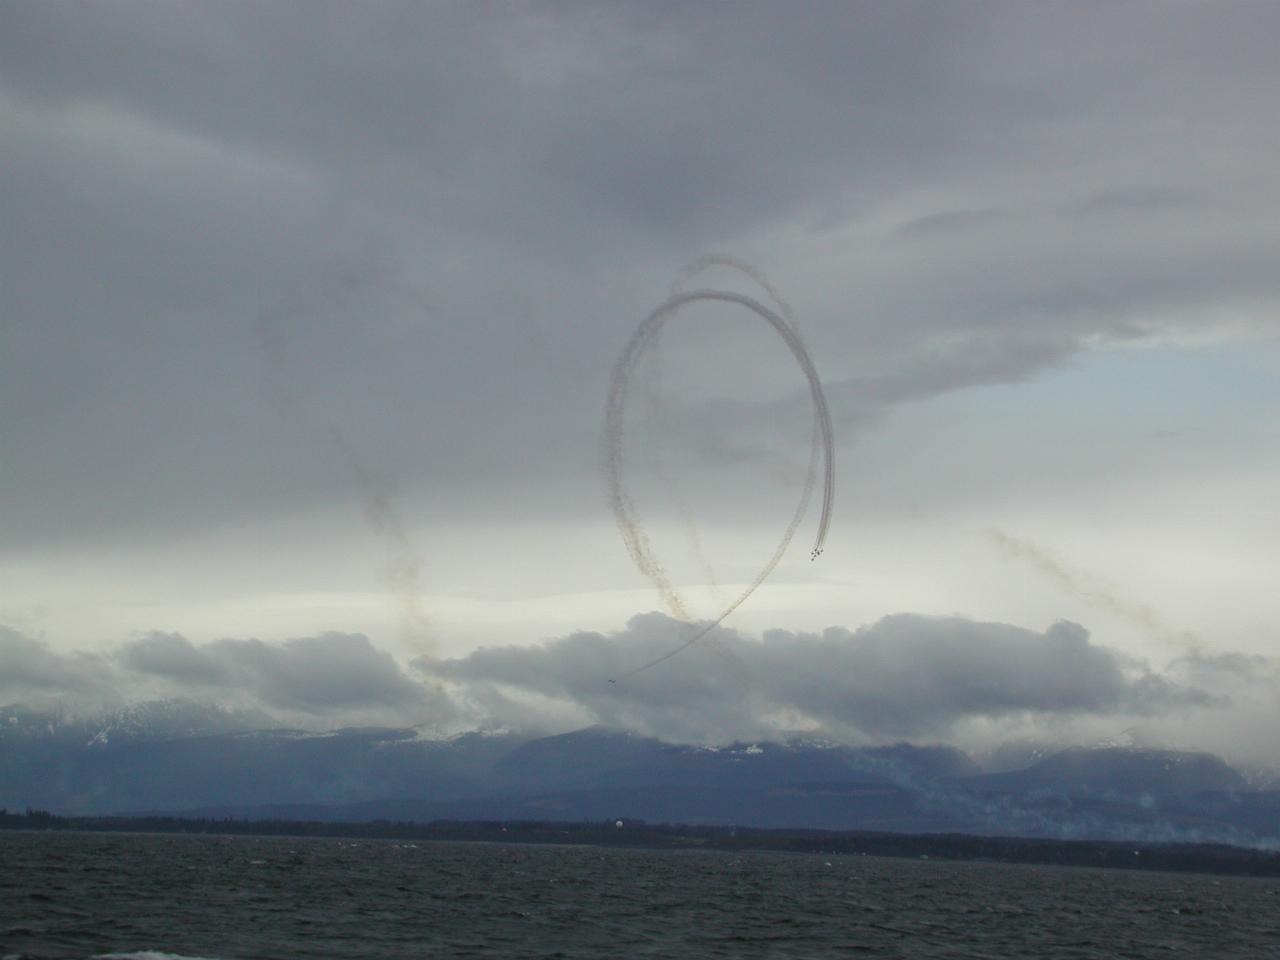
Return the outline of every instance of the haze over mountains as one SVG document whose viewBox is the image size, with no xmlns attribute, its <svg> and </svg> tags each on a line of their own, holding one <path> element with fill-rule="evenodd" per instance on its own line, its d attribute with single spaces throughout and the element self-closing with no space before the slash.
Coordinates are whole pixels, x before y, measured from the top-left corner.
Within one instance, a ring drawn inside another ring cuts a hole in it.
<svg viewBox="0 0 1280 960">
<path fill-rule="evenodd" d="M 908 744 L 853 748 L 817 739 L 732 744 L 721 747 L 689 746 L 596 727 L 540 738 L 503 731 L 432 740 L 413 728 L 349 728 L 324 733 L 256 728 L 254 715 L 174 702 L 154 702 L 88 721 L 11 707 L 0 710 L 0 808 L 38 807 L 69 814 L 166 812 L 216 817 L 346 820 L 521 819 L 566 820 L 626 818 L 670 822 L 929 832 L 945 831 L 1079 838 L 1226 842 L 1265 847 L 1280 847 L 1280 793 L 1273 778 L 1247 776 L 1213 755 L 1108 744 L 1059 750 L 1040 757 L 1027 745 L 994 752 L 980 762 L 953 747 Z"/>
</svg>

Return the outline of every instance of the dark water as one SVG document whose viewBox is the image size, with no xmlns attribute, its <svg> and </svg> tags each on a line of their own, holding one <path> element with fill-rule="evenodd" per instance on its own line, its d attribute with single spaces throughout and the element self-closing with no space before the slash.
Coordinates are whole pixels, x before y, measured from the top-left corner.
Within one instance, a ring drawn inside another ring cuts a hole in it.
<svg viewBox="0 0 1280 960">
<path fill-rule="evenodd" d="M 578 847 L 424 844 L 273 838 L 0 833 L 0 956 L 86 958 L 112 953 L 142 957 L 281 958 L 308 957 L 940 957 L 1280 957 L 1280 881 L 1192 875 L 810 855 L 643 851 Z"/>
</svg>

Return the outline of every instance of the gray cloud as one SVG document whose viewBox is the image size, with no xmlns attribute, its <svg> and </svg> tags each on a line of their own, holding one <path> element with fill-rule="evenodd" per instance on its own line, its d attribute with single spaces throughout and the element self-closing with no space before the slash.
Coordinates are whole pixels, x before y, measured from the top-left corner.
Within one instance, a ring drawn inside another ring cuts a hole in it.
<svg viewBox="0 0 1280 960">
<path fill-rule="evenodd" d="M 45 643 L 0 624 L 0 699 L 19 700 L 35 705 L 79 699 L 96 707 L 108 700 L 119 698 L 112 663 L 95 653 L 63 654 L 54 651 Z"/>
<path fill-rule="evenodd" d="M 437 688 L 407 675 L 389 654 L 376 648 L 363 636 L 328 634 L 269 644 L 254 640 L 221 640 L 199 646 L 178 634 L 152 634 L 130 641 L 109 654 L 59 653 L 43 642 L 0 627 L 0 698 L 37 707 L 55 705 L 70 713 L 90 713 L 104 707 L 164 698 L 223 705 L 292 723 L 324 727 L 361 722 L 440 723 L 451 717 L 454 708 Z"/>
<path fill-rule="evenodd" d="M 1280 685 L 1280 663 L 1271 658 L 1255 654 L 1246 654 L 1235 652 L 1209 653 L 1201 651 L 1176 659 L 1170 664 L 1169 671 L 1190 683 L 1216 686 L 1228 682 L 1269 686 Z"/>
<path fill-rule="evenodd" d="M 905 237 L 925 237 L 937 234 L 959 233 L 999 221 L 1008 215 L 1004 211 L 993 208 L 984 209 L 941 211 L 910 221 L 899 228 L 899 233 Z"/>
<path fill-rule="evenodd" d="M 795 304 L 828 378 L 862 384 L 860 369 L 902 371 L 916 395 L 1025 377 L 1099 337 L 1134 336 L 1155 316 L 1222 305 L 1265 317 L 1279 297 L 1271 223 L 1280 200 L 1260 138 L 1278 71 L 1260 38 L 1274 34 L 1275 10 L 1154 14 L 1144 4 L 1051 12 L 918 3 L 809 5 L 803 18 L 772 4 L 491 8 L 393 3 L 366 10 L 320 3 L 302 20 L 286 8 L 121 3 L 76 10 L 53 3 L 8 3 L 0 15 L 0 222 L 5 223 L 2 306 L 7 325 L 0 402 L 25 414 L 5 421 L 7 543 L 112 535 L 137 539 L 354 495 L 344 471 L 264 408 L 259 318 L 271 311 L 289 359 L 272 367 L 304 407 L 361 441 L 378 467 L 456 516 L 521 485 L 521 503 L 543 516 L 576 512 L 593 483 L 597 410 L 611 356 L 679 266 L 705 250 L 752 243 L 778 252 L 760 264 Z M 791 235 L 798 224 L 838 221 L 854 233 L 828 252 L 845 285 L 806 292 Z M 908 225 L 966 226 L 892 242 Z M 964 359 L 934 378 L 919 373 L 953 352 Z M 837 427 L 846 441 L 859 422 L 856 408 Z"/>
<path fill-rule="evenodd" d="M 1170 718 L 1161 733 L 1191 747 L 1214 751 L 1231 756 L 1239 762 L 1267 769 L 1272 783 L 1280 766 L 1277 756 L 1275 731 L 1280 728 L 1280 659 L 1236 652 L 1199 652 L 1173 660 L 1164 673 L 1173 683 L 1216 691 L 1225 702 L 1218 710 L 1199 711 L 1194 717 Z"/>
<path fill-rule="evenodd" d="M 1235 654 L 1183 657 L 1160 671 L 1092 641 L 1082 626 L 1060 621 L 1041 633 L 1006 624 L 899 614 L 854 631 L 834 626 L 820 634 L 769 631 L 756 640 L 721 627 L 674 661 L 613 685 L 607 679 L 672 648 L 685 628 L 662 614 L 637 615 L 618 634 L 576 633 L 535 646 L 482 648 L 455 660 L 420 658 L 409 671 L 362 636 L 327 634 L 274 644 L 230 639 L 198 645 L 179 635 L 154 633 L 102 654 L 64 653 L 10 628 L 0 628 L 0 702 L 82 716 L 162 703 L 233 712 L 241 721 L 319 729 L 368 724 L 417 725 L 444 731 L 500 727 L 551 733 L 599 723 L 684 742 L 712 743 L 812 733 L 850 743 L 949 740 L 966 749 L 984 750 L 1015 736 L 1068 745 L 1125 729 L 1146 744 L 1212 751 L 1269 769 L 1278 763 L 1270 731 L 1280 719 L 1280 667 L 1268 658 Z"/>
<path fill-rule="evenodd" d="M 335 634 L 286 641 L 282 644 L 268 644 L 255 640 L 222 640 L 199 646 L 175 634 L 155 634 L 124 646 L 117 656 L 123 665 L 138 674 L 165 680 L 183 687 L 247 694 L 268 708 L 319 714 L 365 708 L 408 711 L 425 705 L 431 695 L 423 685 L 407 677 L 388 653 L 375 649 L 366 637 Z"/>
<path fill-rule="evenodd" d="M 1100 213 L 1135 210 L 1158 210 L 1163 208 L 1178 207 L 1193 203 L 1197 200 L 1197 196 L 1190 191 L 1172 188 L 1147 186 L 1143 187 L 1119 188 L 1102 191 L 1090 197 L 1080 205 L 1080 212 L 1085 213 Z"/>
<path fill-rule="evenodd" d="M 1075 715 L 1142 716 L 1218 704 L 1210 693 L 1163 678 L 1090 641 L 1085 629 L 1064 621 L 1040 633 L 1009 625 L 900 614 L 854 632 L 832 627 L 820 635 L 769 631 L 757 643 L 722 628 L 712 634 L 720 647 L 696 646 L 677 661 L 613 685 L 607 680 L 678 645 L 683 627 L 660 613 L 634 617 L 624 632 L 610 636 L 582 632 L 538 647 L 481 649 L 458 661 L 417 661 L 420 668 L 460 685 L 465 694 L 499 715 L 513 701 L 526 710 L 528 697 L 578 708 L 595 721 L 673 738 L 711 741 L 780 734 L 808 727 L 853 740 L 943 736 L 960 722 L 976 719 L 1020 719 L 1027 715 L 1066 717 Z"/>
</svg>

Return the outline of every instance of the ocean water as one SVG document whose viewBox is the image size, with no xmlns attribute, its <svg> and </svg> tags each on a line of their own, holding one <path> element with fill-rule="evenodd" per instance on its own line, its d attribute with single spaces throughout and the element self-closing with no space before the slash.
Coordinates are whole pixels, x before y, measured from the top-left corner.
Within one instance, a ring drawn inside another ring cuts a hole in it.
<svg viewBox="0 0 1280 960">
<path fill-rule="evenodd" d="M 0 957 L 264 960 L 295 958 L 541 957 L 912 957 L 1060 958 L 1280 957 L 1280 881 L 1203 875 L 838 856 L 383 841 L 103 834 L 0 833 Z"/>
</svg>

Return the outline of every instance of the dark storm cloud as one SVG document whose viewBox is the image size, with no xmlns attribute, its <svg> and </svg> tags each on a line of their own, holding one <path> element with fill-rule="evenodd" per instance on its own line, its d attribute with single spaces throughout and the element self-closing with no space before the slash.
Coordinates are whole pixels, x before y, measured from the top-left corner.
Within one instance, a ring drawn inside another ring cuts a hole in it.
<svg viewBox="0 0 1280 960">
<path fill-rule="evenodd" d="M 717 645 L 700 645 L 668 666 L 612 685 L 607 680 L 672 648 L 680 639 L 682 627 L 662 614 L 638 616 L 618 635 L 578 634 L 537 647 L 481 649 L 458 661 L 417 661 L 420 668 L 448 679 L 498 717 L 507 709 L 525 711 L 530 698 L 579 708 L 595 721 L 681 739 L 723 740 L 811 726 L 846 737 L 877 739 L 944 735 L 959 722 L 978 718 L 1015 719 L 1030 715 L 1067 717 L 1151 715 L 1218 703 L 1209 693 L 1162 678 L 1091 642 L 1084 628 L 1063 621 L 1040 633 L 1009 625 L 900 614 L 853 632 L 834 627 L 819 635 L 769 631 L 757 644 L 724 629 L 712 633 Z"/>
</svg>

